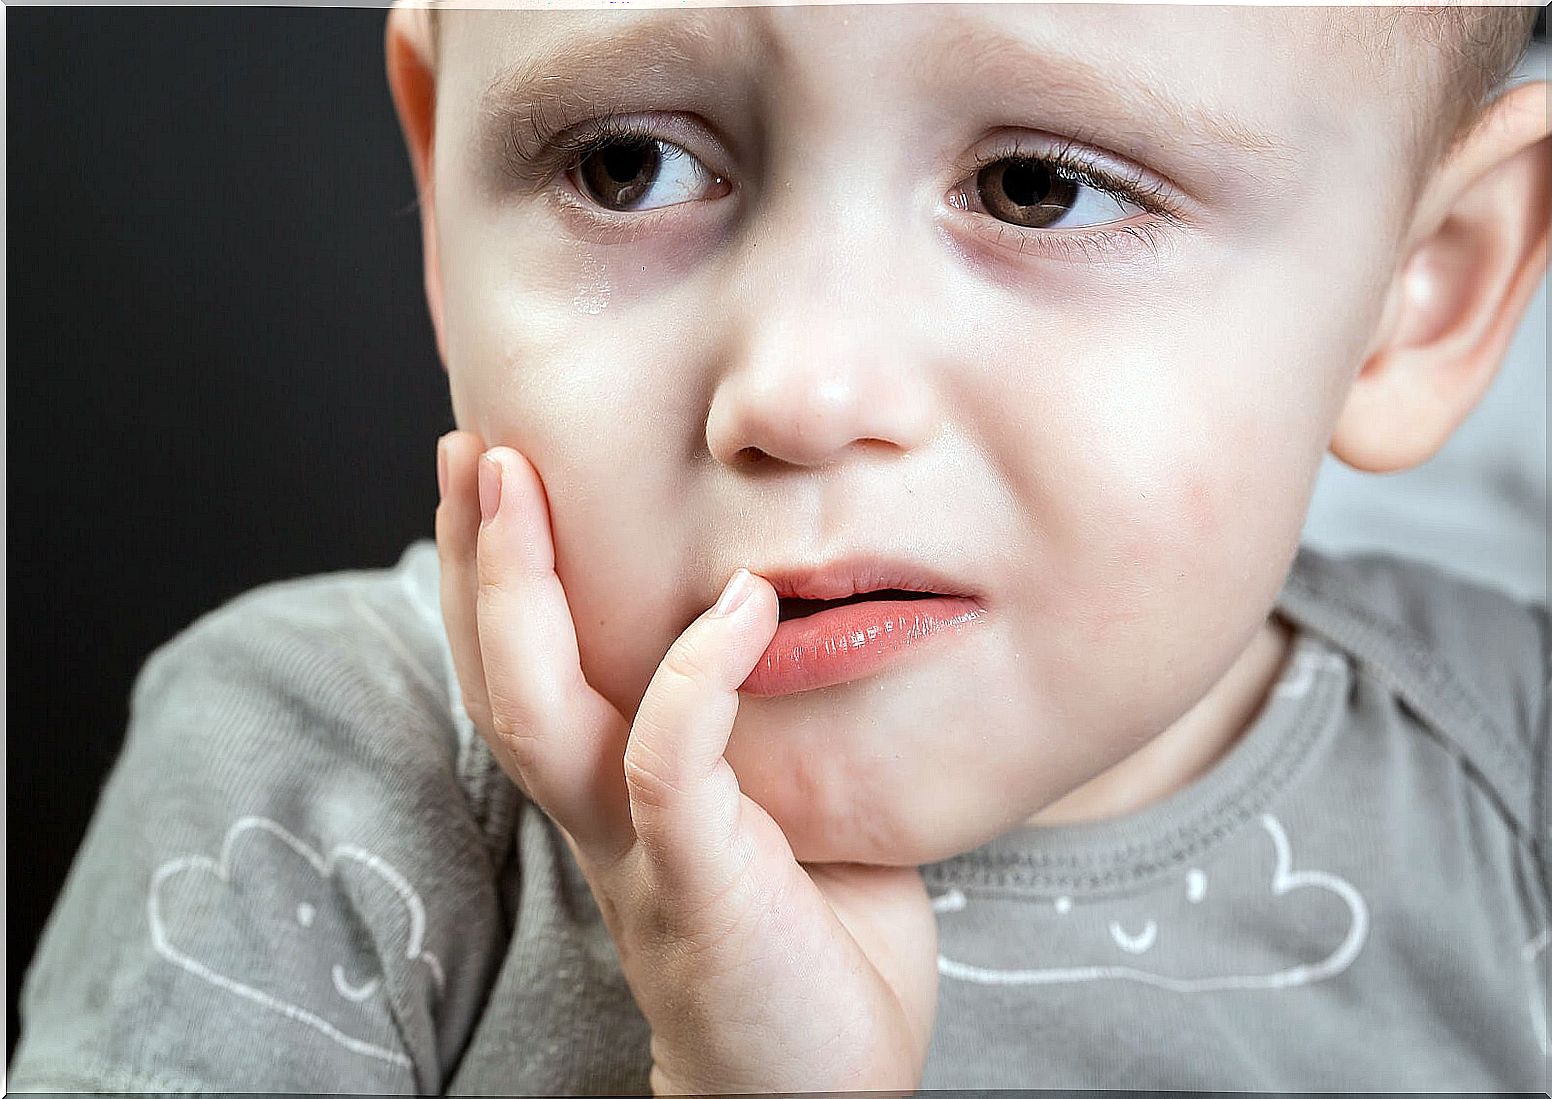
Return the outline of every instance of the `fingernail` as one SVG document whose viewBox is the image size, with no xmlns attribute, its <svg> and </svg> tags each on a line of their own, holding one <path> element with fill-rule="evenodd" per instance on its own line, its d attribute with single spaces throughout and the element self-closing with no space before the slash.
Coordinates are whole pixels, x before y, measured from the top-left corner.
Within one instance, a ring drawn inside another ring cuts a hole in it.
<svg viewBox="0 0 1552 1099">
<path fill-rule="evenodd" d="M 740 567 L 730 579 L 713 609 L 712 617 L 720 618 L 729 616 L 743 604 L 754 589 L 752 575 L 748 569 Z"/>
<path fill-rule="evenodd" d="M 488 451 L 480 460 L 478 477 L 481 514 L 483 523 L 489 523 L 498 511 L 500 503 L 502 487 L 502 466 Z"/>
<path fill-rule="evenodd" d="M 437 472 L 439 495 L 439 499 L 444 498 L 446 494 L 448 473 L 447 467 L 446 438 L 445 436 L 438 440 L 436 451 Z"/>
</svg>

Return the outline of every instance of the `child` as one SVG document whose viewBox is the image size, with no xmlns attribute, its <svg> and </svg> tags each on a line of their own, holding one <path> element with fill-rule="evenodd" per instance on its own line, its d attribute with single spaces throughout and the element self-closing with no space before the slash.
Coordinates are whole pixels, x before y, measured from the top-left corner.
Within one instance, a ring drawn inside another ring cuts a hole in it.
<svg viewBox="0 0 1552 1099">
<path fill-rule="evenodd" d="M 387 71 L 421 190 L 427 291 L 459 429 L 442 440 L 436 537 L 410 545 L 397 566 L 271 583 L 204 617 L 148 658 L 134 689 L 129 735 L 26 980 L 11 1088 L 580 1094 L 1016 1087 L 1467 1090 L 1544 1087 L 1548 864 L 1548 611 L 1394 556 L 1319 554 L 1297 542 L 1321 454 L 1377 474 L 1419 465 L 1442 445 L 1484 392 L 1546 263 L 1552 182 L 1544 82 L 1492 93 L 1525 48 L 1532 10 L 945 5 L 389 14 Z"/>
</svg>

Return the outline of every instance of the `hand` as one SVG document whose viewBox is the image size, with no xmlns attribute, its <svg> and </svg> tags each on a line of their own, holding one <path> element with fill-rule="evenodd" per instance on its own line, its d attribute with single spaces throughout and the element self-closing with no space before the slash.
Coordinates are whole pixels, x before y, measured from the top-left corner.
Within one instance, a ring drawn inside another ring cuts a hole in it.
<svg viewBox="0 0 1552 1099">
<path fill-rule="evenodd" d="M 546 494 L 534 467 L 511 447 L 490 450 L 502 465 L 499 511 L 482 525 L 477 467 L 486 447 L 477 435 L 457 430 L 446 435 L 446 488 L 436 515 L 443 615 L 467 712 L 507 774 L 557 825 L 578 862 L 616 945 L 628 985 L 652 1032 L 651 1088 L 655 1094 L 858 1090 L 913 1091 L 919 1086 L 935 1017 L 937 926 L 924 885 L 916 868 L 798 863 L 779 825 L 741 790 L 724 753 L 739 705 L 738 690 L 778 626 L 777 596 L 768 582 L 754 575 L 744 604 L 725 618 L 703 612 L 670 647 L 646 690 L 633 723 L 585 681 L 569 603 L 557 573 Z"/>
</svg>

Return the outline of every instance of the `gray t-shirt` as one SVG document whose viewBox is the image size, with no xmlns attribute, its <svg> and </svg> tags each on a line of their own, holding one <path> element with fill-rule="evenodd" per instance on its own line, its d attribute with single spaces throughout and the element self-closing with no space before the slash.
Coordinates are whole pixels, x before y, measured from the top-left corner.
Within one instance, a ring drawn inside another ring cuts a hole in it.
<svg viewBox="0 0 1552 1099">
<path fill-rule="evenodd" d="M 1301 547 L 1276 606 L 1297 636 L 1279 682 L 1249 729 L 1215 768 L 1166 800 L 1119 820 L 1008 832 L 979 849 L 922 868 L 940 920 L 940 1002 L 923 1088 L 1546 1090 L 1549 890 L 1548 611 L 1423 566 L 1377 555 L 1342 559 Z M 587 886 L 554 826 L 508 780 L 464 715 L 440 617 L 435 544 L 421 539 L 391 568 L 325 574 L 260 586 L 198 620 L 148 658 L 134 686 L 128 735 L 25 979 L 10 1090 L 216 1090 L 583 1094 L 649 1091 L 649 1035 Z"/>
</svg>

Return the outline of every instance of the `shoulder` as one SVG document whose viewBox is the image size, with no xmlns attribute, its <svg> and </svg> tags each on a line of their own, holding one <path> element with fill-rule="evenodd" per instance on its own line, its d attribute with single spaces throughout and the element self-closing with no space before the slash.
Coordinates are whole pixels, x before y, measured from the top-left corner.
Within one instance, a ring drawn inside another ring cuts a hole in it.
<svg viewBox="0 0 1552 1099">
<path fill-rule="evenodd" d="M 494 835 L 462 785 L 440 656 L 434 544 L 412 544 L 394 566 L 287 579 L 251 589 L 197 619 L 152 653 L 135 679 L 126 737 L 25 978 L 21 1001 L 25 1027 L 12 1070 L 47 1088 L 159 1077 L 181 1089 L 312 1092 L 323 1078 L 358 1092 L 435 1092 L 466 1042 L 500 963 L 506 935 Z"/>
<path fill-rule="evenodd" d="M 407 661 L 416 665 L 434 662 L 439 624 L 431 618 L 427 599 L 437 599 L 435 549 L 424 539 L 409 545 L 393 566 L 335 571 L 267 582 L 243 592 L 197 618 L 156 649 L 146 661 L 146 669 L 174 663 L 191 652 L 213 647 L 240 648 L 255 654 L 307 654 L 315 658 L 391 674 Z"/>
<path fill-rule="evenodd" d="M 1420 722 L 1451 742 L 1478 768 L 1523 824 L 1529 827 L 1547 761 L 1547 709 L 1552 641 L 1547 608 L 1426 563 L 1377 552 L 1338 555 L 1301 544 L 1278 601 L 1281 611 L 1335 643 L 1404 702 Z"/>
<path fill-rule="evenodd" d="M 440 763 L 452 773 L 461 747 L 450 709 L 449 666 L 437 595 L 438 573 L 434 543 L 421 539 L 405 549 L 396 563 L 388 567 L 345 570 L 273 581 L 250 589 L 194 620 L 148 655 L 136 678 L 131 697 L 131 740 L 175 730 L 187 749 L 191 721 L 200 729 L 200 740 L 213 741 L 228 732 L 274 740 L 306 738 L 316 750 L 329 748 L 362 761 Z"/>
<path fill-rule="evenodd" d="M 1457 708 L 1467 708 L 1506 735 L 1527 731 L 1546 697 L 1549 665 L 1549 621 L 1547 605 L 1526 601 L 1423 562 L 1381 553 L 1336 555 L 1301 545 L 1283 593 L 1283 605 L 1318 629 L 1354 646 L 1358 657 L 1428 682 L 1430 693 Z"/>
</svg>

